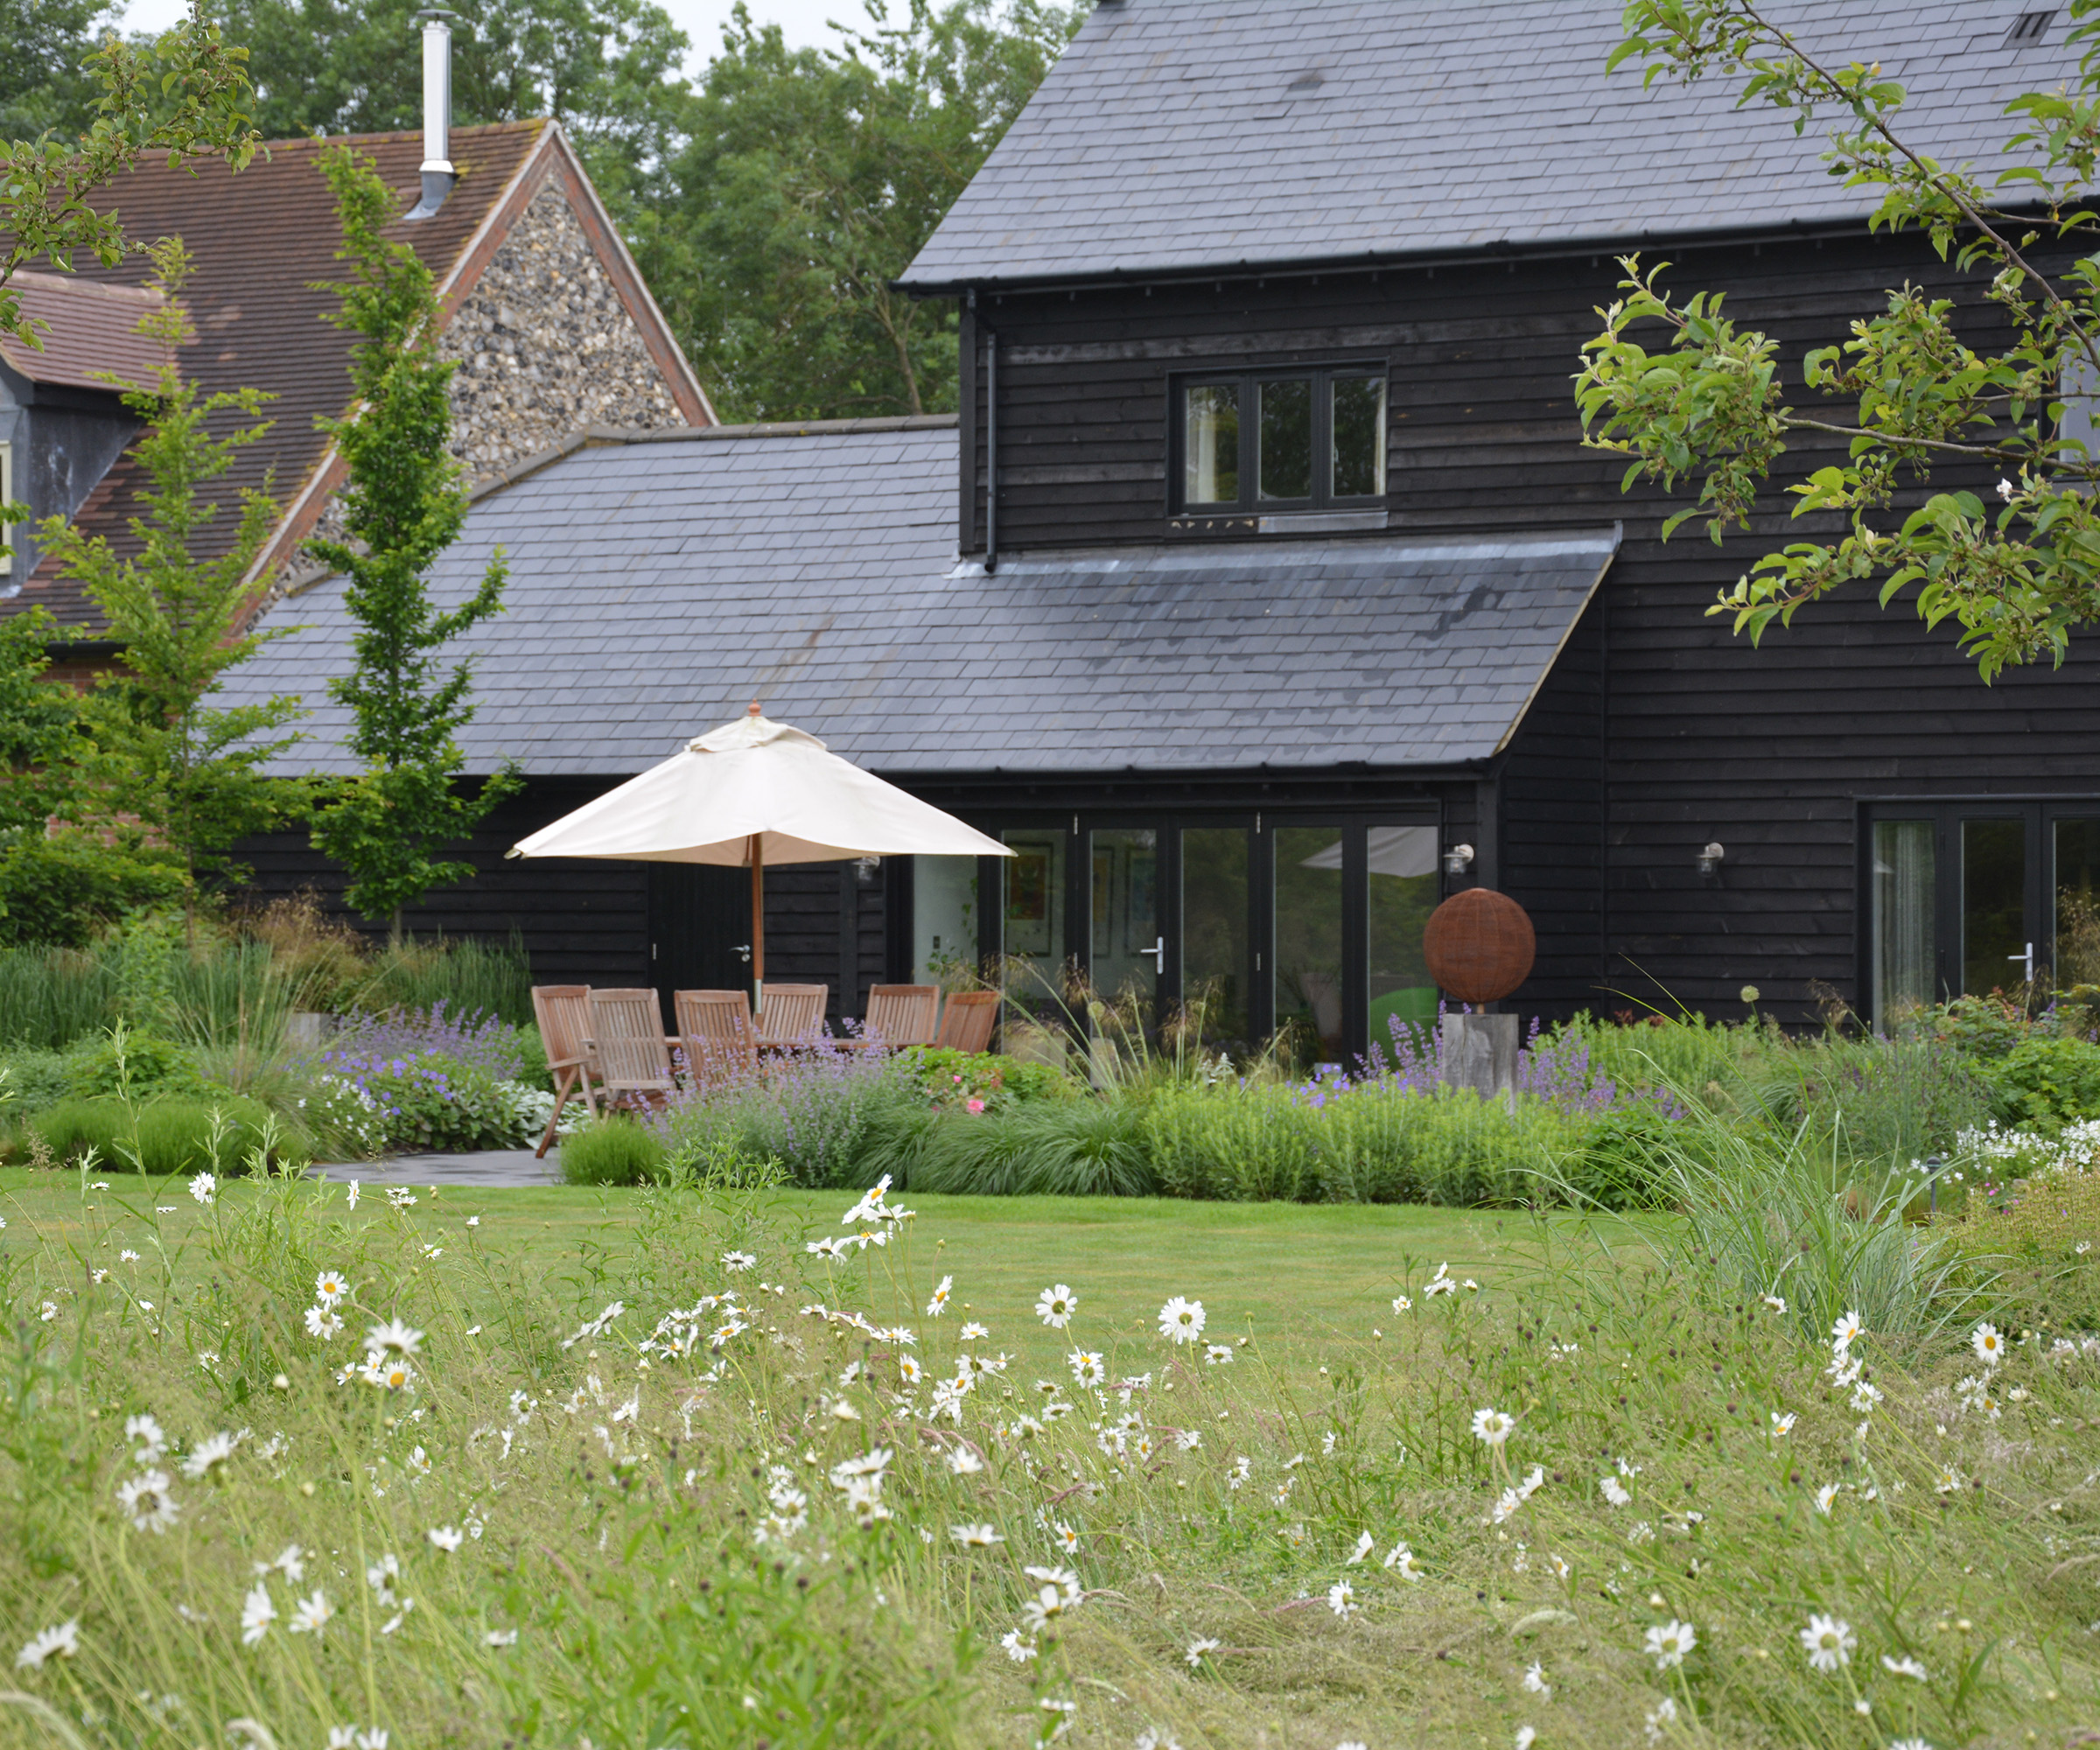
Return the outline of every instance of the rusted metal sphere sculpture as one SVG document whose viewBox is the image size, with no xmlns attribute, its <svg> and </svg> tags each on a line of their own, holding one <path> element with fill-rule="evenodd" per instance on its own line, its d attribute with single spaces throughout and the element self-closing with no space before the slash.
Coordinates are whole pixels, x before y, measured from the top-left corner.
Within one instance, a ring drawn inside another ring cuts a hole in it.
<svg viewBox="0 0 2100 1750">
<path fill-rule="evenodd" d="M 1527 977 L 1535 960 L 1536 942 L 1532 924 L 1522 906 L 1504 894 L 1483 887 L 1461 891 L 1443 902 L 1432 914 L 1424 929 L 1424 948 L 1428 972 L 1451 999 L 1475 1005 L 1495 1001 L 1516 991 Z"/>
</svg>

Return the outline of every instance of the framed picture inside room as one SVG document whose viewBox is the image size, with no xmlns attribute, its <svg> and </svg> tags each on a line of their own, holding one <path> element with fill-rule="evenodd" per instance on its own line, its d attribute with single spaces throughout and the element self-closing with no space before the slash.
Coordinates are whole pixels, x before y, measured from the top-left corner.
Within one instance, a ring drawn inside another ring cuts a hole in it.
<svg viewBox="0 0 2100 1750">
<path fill-rule="evenodd" d="M 1005 938 L 1007 952 L 1024 955 L 1048 953 L 1051 946 L 1051 891 L 1053 874 L 1051 849 L 1047 844 L 1020 843 L 1012 846 L 1014 854 L 1006 864 Z"/>
</svg>

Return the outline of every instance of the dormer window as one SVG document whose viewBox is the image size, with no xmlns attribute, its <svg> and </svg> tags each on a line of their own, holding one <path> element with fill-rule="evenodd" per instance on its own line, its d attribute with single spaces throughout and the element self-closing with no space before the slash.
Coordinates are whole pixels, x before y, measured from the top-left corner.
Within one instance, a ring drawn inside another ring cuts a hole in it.
<svg viewBox="0 0 2100 1750">
<path fill-rule="evenodd" d="M 1214 374 L 1183 379 L 1175 383 L 1178 510 L 1205 512 L 1269 512 L 1368 507 L 1386 491 L 1386 382 L 1382 367 L 1357 365 Z"/>
</svg>

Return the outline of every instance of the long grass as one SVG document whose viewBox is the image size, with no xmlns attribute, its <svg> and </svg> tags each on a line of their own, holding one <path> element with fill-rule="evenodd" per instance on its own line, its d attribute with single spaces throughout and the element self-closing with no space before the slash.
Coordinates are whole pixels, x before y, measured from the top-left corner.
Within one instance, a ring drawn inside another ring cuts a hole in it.
<svg viewBox="0 0 2100 1750">
<path fill-rule="evenodd" d="M 1949 1384 L 1980 1365 L 1958 1333 L 1901 1346 L 1872 1326 L 1852 1342 L 1880 1397 L 1863 1413 L 1824 1387 L 1829 1350 L 1757 1302 L 1737 1305 L 1637 1253 L 1606 1269 L 1578 1235 L 1542 1225 L 1530 1267 L 1449 1271 L 1395 1250 L 1387 1283 L 1323 1338 L 1252 1336 L 1193 1246 L 1154 1291 L 1204 1301 L 1195 1343 L 1105 1320 L 1094 1281 L 1116 1250 L 1113 1228 L 1067 1240 L 1071 1322 L 1046 1332 L 1024 1292 L 993 1294 L 946 1236 L 862 1208 L 830 1258 L 791 1208 L 766 1195 L 640 1193 L 579 1244 L 550 1252 L 500 1200 L 404 1204 L 278 1180 L 221 1189 L 208 1207 L 164 1186 L 133 1200 L 64 1177 L 9 1200 L 0 1311 L 14 1337 L 0 1428 L 0 1651 L 69 1645 L 18 1668 L 17 1684 L 94 1747 L 259 1742 L 318 1747 L 346 1726 L 393 1746 L 879 1746 L 1193 1745 L 1326 1750 L 1340 1742 L 1475 1748 L 1532 1727 L 1542 1746 L 1662 1743 L 1873 1750 L 1910 1735 L 1939 1744 L 2063 1742 L 2100 1696 L 2087 1575 L 2100 1360 L 2081 1350 L 2017 1350 L 1957 1399 Z M 399 1390 L 342 1379 L 367 1332 L 413 1352 Z M 1801 1639 L 1817 1617 L 1843 1623 L 1844 1664 L 1813 1669 Z M 152 1472 L 174 1508 L 162 1530 L 118 1494 Z M 1074 1365 L 999 1362 L 1026 1334 Z M 1502 1445 L 1475 1432 L 1486 1409 L 1515 1417 Z"/>
</svg>

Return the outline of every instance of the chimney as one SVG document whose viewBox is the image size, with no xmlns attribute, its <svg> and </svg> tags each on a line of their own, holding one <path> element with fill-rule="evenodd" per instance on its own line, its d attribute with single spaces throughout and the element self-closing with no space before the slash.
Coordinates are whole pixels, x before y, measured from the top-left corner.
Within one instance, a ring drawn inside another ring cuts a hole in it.
<svg viewBox="0 0 2100 1750">
<path fill-rule="evenodd" d="M 424 120 L 424 158 L 421 166 L 421 200 L 405 217 L 410 221 L 435 215 L 458 178 L 448 156 L 451 102 L 451 12 L 442 9 L 429 9 L 416 14 L 423 22 Z"/>
</svg>

